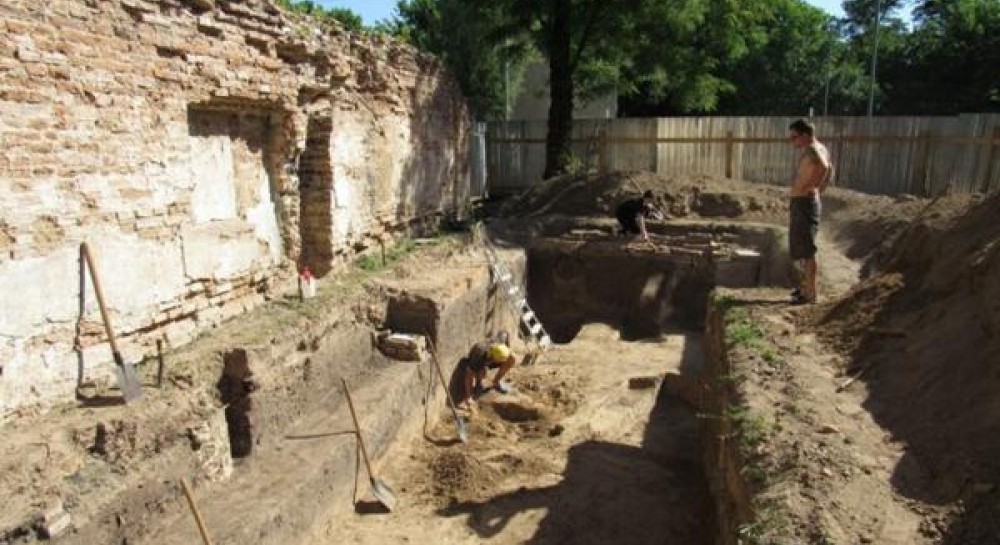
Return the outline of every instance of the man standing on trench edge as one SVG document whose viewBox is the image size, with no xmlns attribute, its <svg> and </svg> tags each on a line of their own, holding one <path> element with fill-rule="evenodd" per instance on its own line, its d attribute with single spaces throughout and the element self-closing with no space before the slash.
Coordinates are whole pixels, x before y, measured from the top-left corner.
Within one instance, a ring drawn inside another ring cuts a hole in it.
<svg viewBox="0 0 1000 545">
<path fill-rule="evenodd" d="M 820 195 L 824 192 L 833 177 L 834 171 L 827 148 L 815 138 L 815 127 L 803 119 L 798 119 L 789 126 L 791 144 L 801 152 L 798 160 L 797 169 L 790 190 L 790 200 L 789 251 L 791 259 L 798 264 L 801 272 L 800 286 L 792 292 L 792 304 L 814 303 L 817 299 L 817 250 L 816 239 L 818 232 L 821 209 Z"/>
</svg>

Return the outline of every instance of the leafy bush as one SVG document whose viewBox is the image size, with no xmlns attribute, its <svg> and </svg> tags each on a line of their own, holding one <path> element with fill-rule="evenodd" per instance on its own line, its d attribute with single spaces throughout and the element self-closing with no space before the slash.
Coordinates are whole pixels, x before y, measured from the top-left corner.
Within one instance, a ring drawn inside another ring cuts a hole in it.
<svg viewBox="0 0 1000 545">
<path fill-rule="evenodd" d="M 365 31 L 362 18 L 356 13 L 350 9 L 337 7 L 333 8 L 325 8 L 311 0 L 274 0 L 275 4 L 287 10 L 298 13 L 309 15 L 321 22 L 330 21 L 336 21 L 347 30 L 360 33 Z"/>
</svg>

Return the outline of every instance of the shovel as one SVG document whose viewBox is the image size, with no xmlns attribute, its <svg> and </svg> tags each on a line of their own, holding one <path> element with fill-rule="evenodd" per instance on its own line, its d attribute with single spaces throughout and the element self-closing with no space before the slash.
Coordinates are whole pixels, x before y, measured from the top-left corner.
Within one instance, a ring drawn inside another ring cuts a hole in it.
<svg viewBox="0 0 1000 545">
<path fill-rule="evenodd" d="M 360 427 L 353 403 L 346 380 L 342 378 L 345 395 L 347 400 L 354 425 L 358 441 L 359 442 L 375 498 L 391 513 L 396 502 L 396 499 L 391 488 L 374 475 L 367 450 Z"/>
<path fill-rule="evenodd" d="M 81 245 L 81 253 L 86 262 L 90 272 L 103 321 L 108 337 L 116 367 L 117 382 L 127 404 L 142 398 L 141 387 L 131 364 L 126 364 L 116 345 L 115 336 L 106 307 L 101 283 L 97 268 L 94 263 L 94 259 L 85 241 Z"/>
<path fill-rule="evenodd" d="M 425 336 L 431 356 L 432 361 L 445 392 L 447 400 L 455 421 L 457 435 L 463 444 L 468 442 L 468 431 L 466 422 L 458 413 L 448 386 L 437 358 L 435 347 L 429 336 Z"/>
</svg>

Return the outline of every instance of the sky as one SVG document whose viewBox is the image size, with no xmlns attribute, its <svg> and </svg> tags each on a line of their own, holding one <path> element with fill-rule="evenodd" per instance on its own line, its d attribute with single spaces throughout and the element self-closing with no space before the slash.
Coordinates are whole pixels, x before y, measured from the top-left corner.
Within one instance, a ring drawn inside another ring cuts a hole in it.
<svg viewBox="0 0 1000 545">
<path fill-rule="evenodd" d="M 350 9 L 361 16 L 365 25 L 371 25 L 377 22 L 390 17 L 397 3 L 397 0 L 317 0 L 317 3 L 327 7 L 345 7 Z M 807 2 L 820 8 L 837 17 L 843 16 L 843 11 L 841 7 L 842 0 L 806 0 Z"/>
<path fill-rule="evenodd" d="M 327 8 L 334 7 L 345 7 L 350 9 L 361 16 L 365 25 L 372 25 L 377 22 L 389 18 L 392 14 L 397 3 L 397 0 L 313 0 L 317 3 Z"/>
</svg>

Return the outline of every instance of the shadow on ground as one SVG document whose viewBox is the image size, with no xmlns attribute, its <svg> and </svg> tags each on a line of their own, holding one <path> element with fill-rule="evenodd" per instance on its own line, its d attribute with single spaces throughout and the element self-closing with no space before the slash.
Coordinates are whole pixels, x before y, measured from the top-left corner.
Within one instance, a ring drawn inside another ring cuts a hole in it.
<svg viewBox="0 0 1000 545">
<path fill-rule="evenodd" d="M 437 512 L 443 516 L 467 516 L 467 525 L 484 539 L 493 538 L 501 534 L 513 518 L 528 511 L 545 510 L 536 534 L 523 542 L 530 544 L 605 544 L 609 543 L 698 545 L 712 543 L 714 525 L 712 501 L 701 469 L 697 438 L 697 424 L 693 410 L 661 389 L 645 431 L 642 446 L 637 446 L 592 440 L 577 444 L 569 450 L 567 467 L 560 483 L 549 487 L 531 489 L 521 488 L 482 502 L 463 502 L 451 504 Z"/>
</svg>

